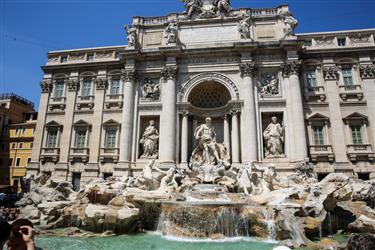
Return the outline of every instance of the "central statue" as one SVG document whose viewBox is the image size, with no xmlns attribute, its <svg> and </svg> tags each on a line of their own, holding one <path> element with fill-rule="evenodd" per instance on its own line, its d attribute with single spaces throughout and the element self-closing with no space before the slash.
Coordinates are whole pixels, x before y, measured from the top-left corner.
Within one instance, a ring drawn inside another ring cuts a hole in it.
<svg viewBox="0 0 375 250">
<path fill-rule="evenodd" d="M 204 124 L 202 124 L 196 128 L 194 135 L 198 143 L 197 147 L 193 151 L 190 161 L 190 168 L 195 171 L 199 172 L 199 178 L 204 182 L 214 182 L 218 178 L 222 177 L 223 172 L 230 167 L 230 157 L 227 149 L 224 144 L 217 143 L 216 139 L 216 135 L 215 131 L 213 127 L 211 118 L 207 117 Z"/>
</svg>

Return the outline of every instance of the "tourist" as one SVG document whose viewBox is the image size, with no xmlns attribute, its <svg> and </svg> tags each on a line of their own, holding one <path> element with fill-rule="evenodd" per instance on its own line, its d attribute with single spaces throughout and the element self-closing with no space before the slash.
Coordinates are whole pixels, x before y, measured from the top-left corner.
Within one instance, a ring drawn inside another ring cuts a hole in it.
<svg viewBox="0 0 375 250">
<path fill-rule="evenodd" d="M 8 247 L 8 250 L 33 250 L 37 249 L 34 244 L 34 237 L 35 231 L 34 231 L 32 222 L 26 219 L 18 219 L 12 223 L 9 238 L 7 243 Z"/>
<path fill-rule="evenodd" d="M 374 236 L 370 234 L 353 234 L 355 235 L 351 236 L 347 244 L 347 249 L 350 250 L 374 250 L 375 248 L 375 236 Z"/>
<path fill-rule="evenodd" d="M 0 249 L 3 249 L 3 247 L 5 243 L 8 239 L 10 232 L 11 228 L 9 224 L 6 219 L 0 216 Z"/>
</svg>

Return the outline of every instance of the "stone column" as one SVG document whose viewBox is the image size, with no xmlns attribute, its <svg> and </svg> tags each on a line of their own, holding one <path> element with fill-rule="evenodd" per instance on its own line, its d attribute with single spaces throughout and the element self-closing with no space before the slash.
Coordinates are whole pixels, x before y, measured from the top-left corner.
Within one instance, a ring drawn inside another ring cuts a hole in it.
<svg viewBox="0 0 375 250">
<path fill-rule="evenodd" d="M 187 166 L 188 160 L 188 113 L 186 112 L 182 112 L 181 115 L 182 115 L 181 134 L 181 165 L 183 165 Z"/>
<path fill-rule="evenodd" d="M 239 132 L 238 130 L 239 126 L 238 121 L 238 117 L 239 111 L 237 110 L 233 110 L 231 111 L 232 119 L 232 137 L 231 135 L 232 141 L 231 145 L 232 153 L 232 163 L 234 164 L 238 164 L 240 163 L 239 141 Z"/>
<path fill-rule="evenodd" d="M 287 114 L 292 116 L 292 120 L 293 122 L 292 127 L 294 143 L 294 159 L 291 160 L 300 161 L 307 160 L 307 139 L 304 115 L 303 103 L 300 83 L 299 79 L 299 75 L 300 63 L 297 61 L 289 61 L 282 65 L 283 77 L 287 76 L 289 80 L 290 104 L 292 104 L 292 114 Z"/>
<path fill-rule="evenodd" d="M 105 94 L 107 86 L 106 72 L 100 72 L 100 73 L 94 82 L 95 84 L 95 90 L 94 107 L 92 129 L 90 139 L 90 147 L 89 164 L 95 166 L 99 166 L 99 157 L 101 145 L 101 139 L 103 138 L 102 133 L 103 113 Z"/>
<path fill-rule="evenodd" d="M 193 118 L 193 128 L 192 130 L 193 132 L 191 137 L 192 139 L 193 151 L 197 145 L 197 141 L 194 136 L 194 132 L 198 126 L 198 119 L 195 115 Z"/>
<path fill-rule="evenodd" d="M 123 70 L 122 80 L 124 87 L 124 96 L 122 118 L 121 126 L 120 145 L 120 163 L 124 164 L 129 166 L 131 159 L 132 137 L 133 122 L 134 100 L 134 91 L 135 69 L 133 68 Z"/>
<path fill-rule="evenodd" d="M 66 100 L 65 104 L 66 104 L 64 120 L 63 131 L 59 138 L 60 143 L 58 144 L 60 148 L 60 154 L 59 163 L 65 166 L 60 166 L 64 169 L 67 168 L 68 160 L 68 156 L 69 156 L 72 137 L 74 112 L 76 100 L 77 92 L 79 84 L 78 77 L 78 72 L 74 72 L 76 73 L 72 73 L 70 79 L 66 81 L 65 87 L 66 89 L 65 94 L 66 92 Z"/>
<path fill-rule="evenodd" d="M 228 152 L 230 152 L 230 128 L 229 119 L 228 115 L 225 115 L 224 118 L 224 144 L 227 148 Z"/>
<path fill-rule="evenodd" d="M 166 164 L 175 164 L 175 158 L 176 136 L 176 86 L 177 66 L 168 66 L 163 68 L 162 72 L 161 72 L 163 80 L 161 99 L 163 105 L 160 120 L 160 132 L 159 149 L 160 147 L 159 156 L 160 162 Z"/>
<path fill-rule="evenodd" d="M 243 98 L 244 102 L 243 107 L 243 115 L 242 120 L 244 123 L 242 127 L 245 128 L 241 132 L 241 142 L 242 162 L 250 162 L 258 160 L 258 153 L 257 130 L 255 100 L 253 79 L 255 71 L 255 67 L 254 63 L 244 63 L 240 64 L 240 72 L 243 79 Z"/>
<path fill-rule="evenodd" d="M 48 107 L 50 96 L 52 89 L 52 80 L 49 78 L 44 78 L 40 84 L 41 88 L 41 95 L 39 104 L 38 117 L 34 138 L 34 142 L 32 153 L 31 161 L 27 167 L 27 176 L 32 174 L 36 176 L 39 172 L 39 157 L 44 146 L 43 144 L 45 131 L 44 126 L 46 122 L 46 114 Z"/>
<path fill-rule="evenodd" d="M 333 150 L 335 155 L 335 161 L 338 163 L 344 163 L 348 162 L 347 156 L 346 139 L 346 135 L 342 117 L 340 103 L 340 98 L 338 94 L 338 86 L 337 82 L 338 78 L 338 68 L 333 65 L 323 67 L 323 74 L 325 81 L 325 89 L 329 106 L 332 141 Z"/>
<path fill-rule="evenodd" d="M 375 150 L 375 97 L 375 65 L 367 63 L 360 66 L 360 73 L 363 83 L 364 94 L 367 102 L 368 103 L 367 107 L 369 112 L 370 126 L 372 130 L 372 140 L 373 150 Z"/>
</svg>

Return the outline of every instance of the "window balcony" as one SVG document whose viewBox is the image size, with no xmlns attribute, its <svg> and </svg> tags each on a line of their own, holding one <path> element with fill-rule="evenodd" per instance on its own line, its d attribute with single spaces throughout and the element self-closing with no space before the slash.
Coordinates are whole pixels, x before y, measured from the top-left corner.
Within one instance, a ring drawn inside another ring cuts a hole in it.
<svg viewBox="0 0 375 250">
<path fill-rule="evenodd" d="M 363 160 L 374 161 L 375 157 L 371 144 L 349 144 L 351 145 L 347 145 L 347 153 L 350 160 L 353 161 Z"/>
<path fill-rule="evenodd" d="M 311 159 L 314 163 L 315 162 L 319 160 L 327 160 L 331 162 L 335 161 L 334 160 L 334 155 L 333 150 L 331 145 L 310 145 L 310 153 Z"/>
<path fill-rule="evenodd" d="M 324 102 L 326 99 L 326 95 L 324 91 L 324 87 L 322 86 L 309 86 L 305 88 L 305 97 L 306 101 L 311 101 Z"/>
<path fill-rule="evenodd" d="M 50 104 L 49 102 L 48 108 L 49 106 L 49 111 L 62 110 L 62 111 L 65 110 L 66 106 L 66 97 L 51 97 Z"/>
<path fill-rule="evenodd" d="M 78 160 L 80 160 L 85 163 L 88 162 L 89 158 L 89 148 L 71 148 L 69 158 L 70 162 L 74 162 Z"/>
<path fill-rule="evenodd" d="M 92 95 L 88 96 L 78 96 L 76 106 L 78 110 L 80 110 L 84 108 L 93 109 L 94 105 L 94 96 Z"/>
<path fill-rule="evenodd" d="M 57 163 L 59 160 L 60 152 L 60 148 L 43 148 L 42 151 L 40 158 L 42 162 L 51 161 Z"/>
<path fill-rule="evenodd" d="M 113 94 L 108 94 L 107 96 L 106 94 L 105 105 L 107 109 L 112 109 L 110 108 L 115 107 L 122 108 L 123 106 L 123 96 L 122 94 L 118 94 L 112 95 Z"/>
<path fill-rule="evenodd" d="M 363 98 L 363 93 L 361 85 L 340 85 L 339 88 L 339 94 L 342 100 L 345 101 L 346 101 L 351 98 L 352 99 L 356 99 L 360 102 Z"/>
<path fill-rule="evenodd" d="M 117 163 L 119 159 L 119 148 L 101 148 L 100 153 L 100 160 L 102 163 L 107 161 L 111 161 L 115 163 Z"/>
</svg>

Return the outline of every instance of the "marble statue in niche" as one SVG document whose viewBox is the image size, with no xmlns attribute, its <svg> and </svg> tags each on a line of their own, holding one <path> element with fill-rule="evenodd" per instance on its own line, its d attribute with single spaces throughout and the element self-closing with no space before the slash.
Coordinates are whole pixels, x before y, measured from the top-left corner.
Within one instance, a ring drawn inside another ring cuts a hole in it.
<svg viewBox="0 0 375 250">
<path fill-rule="evenodd" d="M 278 118 L 274 115 L 271 119 L 271 122 L 267 127 L 263 133 L 265 150 L 265 157 L 268 158 L 275 158 L 284 157 L 284 127 L 278 122 Z"/>
<path fill-rule="evenodd" d="M 277 78 L 277 76 L 270 74 L 266 74 L 261 77 L 261 80 L 259 84 L 260 88 L 260 90 L 259 92 L 261 97 L 265 97 L 276 96 L 280 94 L 279 87 L 279 82 Z"/>
<path fill-rule="evenodd" d="M 140 143 L 143 147 L 143 153 L 140 158 L 157 158 L 158 156 L 158 146 L 159 134 L 157 129 L 156 129 L 154 120 L 150 120 L 148 125 L 145 130 L 140 141 Z"/>
<path fill-rule="evenodd" d="M 129 47 L 136 47 L 137 43 L 137 30 L 133 27 L 126 25 L 125 28 L 127 32 L 127 36 L 128 44 Z"/>
<path fill-rule="evenodd" d="M 166 44 L 175 44 L 177 43 L 178 35 L 178 22 L 175 20 L 173 20 L 169 22 L 167 27 L 166 28 L 164 32 L 164 37 L 166 40 Z"/>
<path fill-rule="evenodd" d="M 158 101 L 160 98 L 160 87 L 159 83 L 155 82 L 150 79 L 146 78 L 145 80 L 144 78 L 144 82 L 141 89 L 142 97 L 143 100 L 154 101 Z"/>
<path fill-rule="evenodd" d="M 251 39 L 251 29 L 250 31 L 251 23 L 251 18 L 250 16 L 246 17 L 246 15 L 238 24 L 238 30 L 240 34 L 242 40 L 243 39 Z"/>
<path fill-rule="evenodd" d="M 194 150 L 190 159 L 190 163 L 189 165 L 192 170 L 198 174 L 197 178 L 203 183 L 214 183 L 218 179 L 224 176 L 225 170 L 230 168 L 230 157 L 227 149 L 225 145 L 220 143 L 217 143 L 216 138 L 216 134 L 213 128 L 211 122 L 211 118 L 207 117 L 204 124 L 199 125 L 196 129 L 194 133 L 195 138 L 197 141 L 197 146 Z"/>
</svg>

